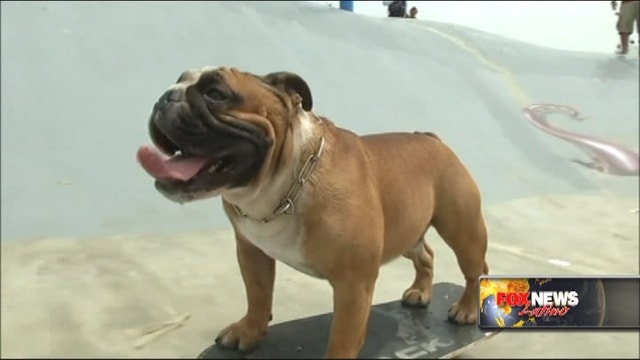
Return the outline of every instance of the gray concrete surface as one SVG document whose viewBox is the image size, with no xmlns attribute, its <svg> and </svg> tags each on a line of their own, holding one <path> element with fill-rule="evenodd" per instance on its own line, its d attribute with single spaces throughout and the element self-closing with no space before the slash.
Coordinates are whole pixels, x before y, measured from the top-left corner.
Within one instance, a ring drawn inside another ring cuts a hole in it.
<svg viewBox="0 0 640 360">
<path fill-rule="evenodd" d="M 217 200 L 178 206 L 161 197 L 135 161 L 135 149 L 148 140 L 146 122 L 153 101 L 184 69 L 208 65 L 231 65 L 258 73 L 286 70 L 300 73 L 312 86 L 316 111 L 359 133 L 421 130 L 438 132 L 457 152 L 477 178 L 483 193 L 491 238 L 489 260 L 494 274 L 639 274 L 638 217 L 638 177 L 609 176 L 570 162 L 570 158 L 588 159 L 578 148 L 542 133 L 524 121 L 520 108 L 533 102 L 572 105 L 590 118 L 581 124 L 558 116 L 558 126 L 612 140 L 638 151 L 639 88 L 637 59 L 545 49 L 449 24 L 364 17 L 306 3 L 210 2 L 99 2 L 2 2 L 1 21 L 2 62 L 1 203 L 1 328 L 1 357 L 193 357 L 206 347 L 221 328 L 244 312 L 244 294 L 234 255 L 232 237 Z M 469 350 L 464 357 L 639 357 L 638 332 L 593 332 L 547 333 L 526 331 L 502 334 Z M 275 322 L 317 314 L 331 309 L 329 286 L 279 265 L 275 305 Z M 411 280 L 411 265 L 401 259 L 384 267 L 374 301 L 396 300 Z M 126 330 L 189 313 L 185 325 L 138 348 Z M 463 282 L 452 254 L 434 233 L 428 235 L 437 250 L 437 281 Z"/>
</svg>

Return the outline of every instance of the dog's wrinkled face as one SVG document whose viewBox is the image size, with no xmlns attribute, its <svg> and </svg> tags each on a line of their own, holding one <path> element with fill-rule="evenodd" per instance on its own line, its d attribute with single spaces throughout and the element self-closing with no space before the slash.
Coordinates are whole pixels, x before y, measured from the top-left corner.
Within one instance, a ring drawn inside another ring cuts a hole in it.
<svg viewBox="0 0 640 360">
<path fill-rule="evenodd" d="M 175 84 L 162 95 L 154 106 L 149 122 L 150 136 L 155 146 L 142 146 L 138 152 L 138 159 L 143 168 L 156 179 L 155 187 L 169 199 L 180 203 L 218 195 L 227 189 L 248 186 L 259 177 L 281 145 L 285 132 L 300 109 L 311 110 L 312 100 L 309 88 L 302 78 L 293 73 L 281 72 L 258 76 L 231 68 L 207 68 L 200 70 L 185 71 Z"/>
</svg>

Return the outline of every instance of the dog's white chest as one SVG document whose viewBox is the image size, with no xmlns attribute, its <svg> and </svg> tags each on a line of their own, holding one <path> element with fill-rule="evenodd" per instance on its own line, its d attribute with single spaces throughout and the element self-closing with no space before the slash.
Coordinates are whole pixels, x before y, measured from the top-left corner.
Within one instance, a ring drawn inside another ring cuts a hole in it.
<svg viewBox="0 0 640 360">
<path fill-rule="evenodd" d="M 285 214 L 267 223 L 258 222 L 248 219 L 241 219 L 238 226 L 243 235 L 254 245 L 259 248 L 269 256 L 288 265 L 297 270 L 312 276 L 316 276 L 315 272 L 307 266 L 303 246 L 303 238 L 304 234 L 303 227 L 300 220 L 294 217 L 290 217 Z"/>
</svg>

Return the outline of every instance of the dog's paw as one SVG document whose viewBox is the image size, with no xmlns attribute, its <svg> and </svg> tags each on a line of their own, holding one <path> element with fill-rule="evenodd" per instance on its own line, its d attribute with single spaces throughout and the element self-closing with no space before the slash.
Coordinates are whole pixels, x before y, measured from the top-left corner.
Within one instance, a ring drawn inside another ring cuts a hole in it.
<svg viewBox="0 0 640 360">
<path fill-rule="evenodd" d="M 267 333 L 268 324 L 259 325 L 250 323 L 244 318 L 239 321 L 228 326 L 222 330 L 216 338 L 215 341 L 219 346 L 224 348 L 238 350 L 246 353 L 254 350 Z"/>
<path fill-rule="evenodd" d="M 460 307 L 458 303 L 455 303 L 450 309 L 448 313 L 448 319 L 452 322 L 461 325 L 471 324 L 475 324 L 477 320 L 477 311 L 475 308 L 467 309 Z"/>
<path fill-rule="evenodd" d="M 424 291 L 419 290 L 421 289 L 409 288 L 403 293 L 402 300 L 402 304 L 406 306 L 412 307 L 423 308 L 427 307 L 430 302 L 431 298 L 430 292 Z"/>
</svg>

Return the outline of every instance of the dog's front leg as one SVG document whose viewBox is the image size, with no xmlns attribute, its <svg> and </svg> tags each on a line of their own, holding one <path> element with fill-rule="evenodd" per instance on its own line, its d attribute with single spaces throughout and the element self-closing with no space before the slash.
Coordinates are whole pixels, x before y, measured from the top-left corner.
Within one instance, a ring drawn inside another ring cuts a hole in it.
<svg viewBox="0 0 640 360">
<path fill-rule="evenodd" d="M 357 358 L 366 338 L 373 294 L 378 272 L 377 268 L 369 274 L 362 276 L 350 275 L 335 281 L 330 281 L 333 289 L 334 312 L 329 343 L 325 358 Z"/>
<path fill-rule="evenodd" d="M 216 343 L 224 347 L 238 349 L 245 352 L 251 351 L 267 333 L 268 324 L 271 319 L 272 304 L 275 274 L 275 261 L 258 248 L 252 244 L 240 234 L 236 234 L 236 244 L 237 256 L 246 291 L 248 306 L 246 315 L 240 320 L 228 326 L 222 330 L 216 339 Z"/>
</svg>

